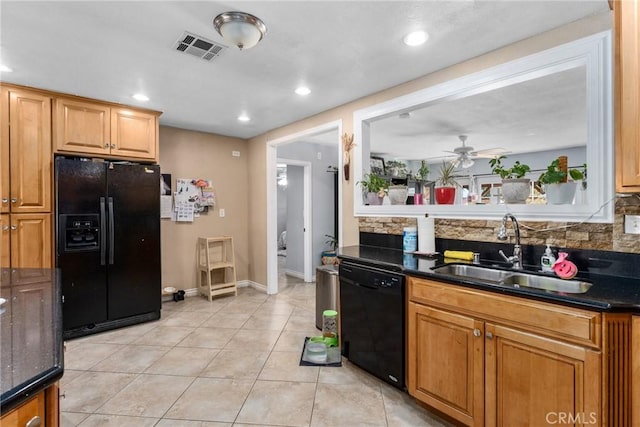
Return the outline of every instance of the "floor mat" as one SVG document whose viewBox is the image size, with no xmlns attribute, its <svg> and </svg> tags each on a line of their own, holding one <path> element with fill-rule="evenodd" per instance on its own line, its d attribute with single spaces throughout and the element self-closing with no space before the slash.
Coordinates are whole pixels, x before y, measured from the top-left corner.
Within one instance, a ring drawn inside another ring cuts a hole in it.
<svg viewBox="0 0 640 427">
<path fill-rule="evenodd" d="M 327 354 L 326 361 L 320 362 L 310 360 L 307 350 L 307 345 L 309 342 L 310 337 L 306 337 L 304 342 L 300 360 L 299 366 L 316 366 L 337 367 L 341 367 L 342 365 L 341 359 L 342 360 L 339 347 L 331 347 L 327 348 Z"/>
</svg>

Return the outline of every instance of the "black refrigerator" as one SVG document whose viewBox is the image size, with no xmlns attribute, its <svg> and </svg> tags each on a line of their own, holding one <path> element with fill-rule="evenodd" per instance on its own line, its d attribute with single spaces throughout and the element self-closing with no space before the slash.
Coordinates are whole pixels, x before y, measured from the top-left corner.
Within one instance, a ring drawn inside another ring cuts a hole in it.
<svg viewBox="0 0 640 427">
<path fill-rule="evenodd" d="M 56 265 L 61 274 L 63 301 L 63 326 L 65 339 L 160 318 L 161 298 L 160 238 L 160 171 L 157 165 L 144 165 L 121 162 L 96 161 L 88 159 L 56 157 L 55 162 L 56 200 Z"/>
</svg>

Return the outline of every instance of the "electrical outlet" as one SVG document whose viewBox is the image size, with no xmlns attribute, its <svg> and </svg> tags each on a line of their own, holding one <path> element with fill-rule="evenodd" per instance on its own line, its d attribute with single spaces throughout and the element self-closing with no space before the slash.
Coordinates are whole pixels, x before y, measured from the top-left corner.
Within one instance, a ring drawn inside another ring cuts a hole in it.
<svg viewBox="0 0 640 427">
<path fill-rule="evenodd" d="M 322 160 L 322 152 L 317 152 L 317 158 L 318 160 Z"/>
<path fill-rule="evenodd" d="M 225 217 L 225 209 L 221 209 L 223 208 L 219 209 L 219 217 Z"/>
<path fill-rule="evenodd" d="M 232 156 L 235 157 L 240 157 L 240 151 L 234 151 L 236 150 L 232 151 Z"/>
<path fill-rule="evenodd" d="M 624 234 L 640 234 L 640 215 L 624 215 Z"/>
</svg>

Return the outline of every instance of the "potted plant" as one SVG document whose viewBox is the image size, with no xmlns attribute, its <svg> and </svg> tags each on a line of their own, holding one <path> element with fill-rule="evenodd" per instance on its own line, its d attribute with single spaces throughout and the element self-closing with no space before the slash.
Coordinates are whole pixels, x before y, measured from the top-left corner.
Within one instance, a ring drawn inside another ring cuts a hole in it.
<svg viewBox="0 0 640 427">
<path fill-rule="evenodd" d="M 439 177 L 436 181 L 435 194 L 435 199 L 438 204 L 453 204 L 455 199 L 456 189 L 459 185 L 457 181 L 458 175 L 455 174 L 455 164 L 451 162 L 447 162 L 443 161 L 439 169 Z"/>
<path fill-rule="evenodd" d="M 527 165 L 516 161 L 510 168 L 506 168 L 501 162 L 507 157 L 502 155 L 492 158 L 489 162 L 492 169 L 492 173 L 499 175 L 502 180 L 502 191 L 504 202 L 514 204 L 521 204 L 525 203 L 531 192 L 530 179 L 523 177 L 532 169 Z"/>
<path fill-rule="evenodd" d="M 385 179 L 380 176 L 373 173 L 368 173 L 363 176 L 363 180 L 357 183 L 362 187 L 363 191 L 366 195 L 366 198 L 369 205 L 380 205 L 386 193 L 388 187 L 388 183 Z"/>
<path fill-rule="evenodd" d="M 337 264 L 337 253 L 336 251 L 338 246 L 338 242 L 336 238 L 332 235 L 325 234 L 325 237 L 327 237 L 325 244 L 329 246 L 329 249 L 322 252 L 321 259 L 322 265 L 333 265 Z"/>
<path fill-rule="evenodd" d="M 575 168 L 567 171 L 563 170 L 560 166 L 560 159 L 558 158 L 551 162 L 546 171 L 541 174 L 538 180 L 542 185 L 545 192 L 547 203 L 552 204 L 572 204 L 575 197 L 577 186 L 577 181 L 582 181 L 581 185 L 585 185 L 587 181 L 583 181 L 586 174 L 586 164 L 583 165 L 583 170 Z M 568 175 L 571 177 L 572 181 L 567 181 Z"/>
</svg>

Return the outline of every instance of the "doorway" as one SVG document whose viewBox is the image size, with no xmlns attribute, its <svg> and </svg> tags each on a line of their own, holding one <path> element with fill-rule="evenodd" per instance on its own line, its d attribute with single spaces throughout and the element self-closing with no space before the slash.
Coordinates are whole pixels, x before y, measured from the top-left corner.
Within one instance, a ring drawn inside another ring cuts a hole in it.
<svg viewBox="0 0 640 427">
<path fill-rule="evenodd" d="M 303 243 L 304 253 L 304 266 L 302 274 L 305 282 L 313 282 L 314 265 L 319 262 L 321 249 L 318 253 L 318 245 L 322 246 L 327 238 L 322 235 L 318 236 L 323 227 L 313 227 L 313 194 L 322 192 L 321 185 L 314 189 L 313 182 L 313 175 L 323 173 L 328 176 L 328 169 L 342 170 L 342 148 L 340 142 L 340 137 L 342 130 L 342 121 L 338 120 L 267 142 L 267 294 L 274 294 L 278 292 L 278 241 L 280 236 L 278 232 L 278 212 L 277 201 L 278 189 L 277 168 L 279 163 L 278 158 L 280 152 L 285 153 L 280 160 L 299 162 L 304 160 L 290 158 L 290 154 L 294 146 L 316 143 L 321 140 L 329 141 L 337 152 L 336 159 L 321 158 L 321 150 L 317 150 L 317 157 L 311 160 L 312 165 L 309 169 L 310 187 L 305 192 L 309 197 L 307 208 L 303 213 L 303 218 L 307 225 L 305 235 L 307 240 Z M 342 236 L 342 181 L 338 179 L 337 215 L 338 219 L 338 233 L 337 238 L 340 243 Z M 330 230 L 323 233 L 333 235 L 335 234 L 333 226 Z M 287 245 L 290 245 L 290 233 L 287 229 Z M 323 216 L 321 211 L 321 215 L 316 215 L 316 220 Z M 332 225 L 334 216 L 331 211 Z"/>
</svg>

